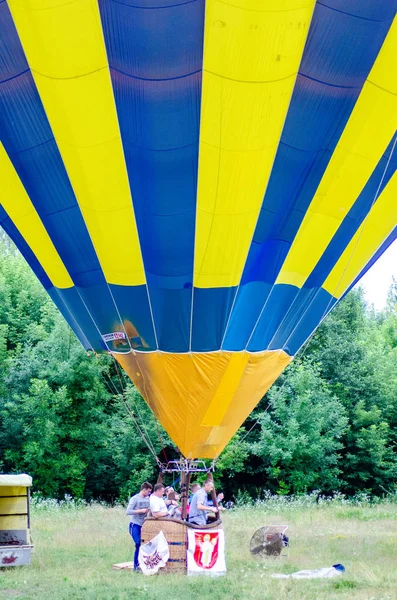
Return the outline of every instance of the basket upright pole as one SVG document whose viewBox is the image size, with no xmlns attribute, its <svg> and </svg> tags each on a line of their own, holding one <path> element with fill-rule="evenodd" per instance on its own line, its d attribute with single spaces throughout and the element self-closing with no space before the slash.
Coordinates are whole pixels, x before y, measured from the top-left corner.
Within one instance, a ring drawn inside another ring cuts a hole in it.
<svg viewBox="0 0 397 600">
<path fill-rule="evenodd" d="M 214 507 L 218 508 L 217 495 L 216 496 L 215 484 L 211 492 L 212 499 Z M 211 471 L 207 473 L 207 480 L 212 482 L 214 484 L 213 475 Z M 218 514 L 218 519 L 219 517 L 219 512 Z"/>
<path fill-rule="evenodd" d="M 191 475 L 190 472 L 183 472 L 181 480 L 181 501 L 182 509 L 181 514 L 182 520 L 187 520 L 187 508 L 189 489 L 190 483 L 190 479 Z"/>
</svg>

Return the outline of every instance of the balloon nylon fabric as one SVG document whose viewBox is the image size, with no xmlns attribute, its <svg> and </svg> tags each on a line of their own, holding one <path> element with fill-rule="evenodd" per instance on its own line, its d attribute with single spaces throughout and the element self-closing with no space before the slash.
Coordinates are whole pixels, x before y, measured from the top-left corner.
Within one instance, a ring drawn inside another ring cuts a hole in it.
<svg viewBox="0 0 397 600">
<path fill-rule="evenodd" d="M 397 156 L 395 152 L 397 123 L 397 0 L 195 0 L 123 0 L 75 0 L 2 0 L 0 10 L 0 224 L 12 238 L 86 349 L 113 352 L 185 456 L 216 457 L 249 413 L 329 311 L 397 236 Z"/>
<path fill-rule="evenodd" d="M 232 436 L 272 384 L 293 358 L 282 351 L 267 351 L 259 354 L 222 352 L 216 353 L 169 354 L 165 353 L 125 353 L 115 354 L 116 358 L 146 399 L 150 407 L 184 456 L 190 458 L 213 458 L 218 456 Z"/>
</svg>

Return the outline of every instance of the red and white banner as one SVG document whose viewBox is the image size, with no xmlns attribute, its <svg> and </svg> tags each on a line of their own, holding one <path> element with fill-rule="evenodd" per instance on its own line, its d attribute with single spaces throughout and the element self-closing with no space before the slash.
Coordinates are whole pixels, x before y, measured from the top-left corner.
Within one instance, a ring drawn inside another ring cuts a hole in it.
<svg viewBox="0 0 397 600">
<path fill-rule="evenodd" d="M 167 541 L 163 532 L 162 531 L 147 543 L 140 547 L 138 560 L 140 568 L 145 575 L 151 575 L 156 573 L 160 568 L 165 566 L 169 558 L 169 549 Z"/>
<path fill-rule="evenodd" d="M 225 543 L 223 530 L 196 530 L 188 529 L 188 545 L 187 558 L 188 574 L 200 574 L 221 575 L 226 572 L 225 555 Z"/>
</svg>

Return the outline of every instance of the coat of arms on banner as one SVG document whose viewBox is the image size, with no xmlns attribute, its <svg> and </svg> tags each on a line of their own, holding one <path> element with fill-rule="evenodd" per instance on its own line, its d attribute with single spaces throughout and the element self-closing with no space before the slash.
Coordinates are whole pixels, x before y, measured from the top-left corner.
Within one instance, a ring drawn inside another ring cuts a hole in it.
<svg viewBox="0 0 397 600">
<path fill-rule="evenodd" d="M 189 574 L 197 573 L 222 574 L 226 572 L 224 552 L 224 534 L 223 530 L 188 530 L 188 570 Z"/>
<path fill-rule="evenodd" d="M 195 531 L 194 533 L 195 539 L 195 547 L 193 556 L 196 563 L 199 567 L 206 569 L 211 569 L 215 564 L 218 558 L 219 544 L 219 532 L 210 533 L 204 532 L 203 533 Z"/>
<path fill-rule="evenodd" d="M 142 571 L 146 575 L 151 575 L 156 573 L 160 568 L 165 566 L 169 558 L 169 549 L 167 541 L 163 532 L 162 531 L 147 543 L 140 547 L 138 561 Z"/>
</svg>

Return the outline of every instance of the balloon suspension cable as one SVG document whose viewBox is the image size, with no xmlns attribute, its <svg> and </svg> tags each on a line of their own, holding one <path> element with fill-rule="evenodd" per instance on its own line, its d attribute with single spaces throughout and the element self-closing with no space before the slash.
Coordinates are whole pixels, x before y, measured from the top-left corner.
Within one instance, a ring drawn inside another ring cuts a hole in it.
<svg viewBox="0 0 397 600">
<path fill-rule="evenodd" d="M 271 406 L 271 405 L 269 401 L 265 409 L 245 434 L 239 441 L 240 445 L 244 441 L 253 430 L 260 421 L 265 413 L 266 414 L 268 412 Z M 313 336 L 310 336 L 301 347 L 299 354 L 299 358 L 302 358 L 306 351 Z M 283 382 L 277 391 L 280 392 L 285 388 L 288 382 L 286 377 Z"/>
<path fill-rule="evenodd" d="M 164 464 L 160 462 L 160 469 L 161 473 L 209 473 L 214 471 L 215 465 L 215 461 L 214 459 L 209 468 L 204 460 L 189 459 L 182 457 L 178 460 L 171 460 Z"/>
<path fill-rule="evenodd" d="M 122 393 L 121 396 L 128 413 L 136 426 L 140 434 L 142 439 L 149 450 L 153 456 L 158 466 L 160 462 L 157 456 L 153 443 L 151 442 L 149 434 L 144 423 L 144 420 L 140 414 L 137 407 L 136 403 L 134 401 L 134 408 L 136 412 L 132 411 L 130 406 L 127 400 L 126 391 L 123 384 L 121 374 L 116 360 L 113 356 L 115 363 L 117 372 L 122 389 Z M 142 421 L 142 427 L 139 425 L 137 416 Z"/>
<path fill-rule="evenodd" d="M 154 414 L 155 423 L 156 431 L 160 447 L 164 457 L 165 461 L 168 462 L 168 459 L 165 450 L 165 445 L 162 437 L 157 418 L 156 418 Z M 119 378 L 120 383 L 123 390 L 123 395 L 125 392 L 122 381 L 122 374 L 125 373 L 120 371 L 117 361 L 112 352 L 111 354 L 113 359 L 115 363 L 116 371 Z M 143 428 L 145 428 L 147 436 L 150 440 L 150 437 L 145 426 L 145 422 L 138 410 L 136 402 L 134 400 L 134 407 L 138 415 L 141 420 Z M 149 407 L 152 411 L 153 415 L 154 411 L 148 402 Z"/>
<path fill-rule="evenodd" d="M 165 449 L 165 445 L 162 437 L 160 428 L 158 422 L 157 418 L 155 416 L 155 422 L 157 435 L 161 446 L 161 450 L 164 457 L 166 463 L 168 462 L 168 458 Z"/>
<path fill-rule="evenodd" d="M 140 427 L 135 415 L 128 404 L 123 393 L 122 396 L 127 411 L 135 425 L 137 429 L 140 434 L 143 441 L 152 455 L 157 465 L 159 466 L 162 464 L 158 458 L 153 445 L 152 444 L 149 437 L 145 435 L 145 434 Z"/>
<path fill-rule="evenodd" d="M 115 368 L 119 381 L 121 390 L 117 390 L 116 386 L 107 373 L 105 375 L 109 382 L 108 388 L 111 393 L 122 398 L 123 402 L 130 417 L 134 423 L 144 443 L 145 444 L 155 460 L 157 465 L 160 467 L 161 463 L 158 458 L 145 425 L 145 422 L 138 410 L 136 403 L 134 403 L 136 414 L 131 410 L 126 397 L 126 390 L 123 384 L 122 377 L 118 364 L 113 354 L 109 350 L 109 352 L 113 359 L 115 364 Z M 137 417 L 142 421 L 142 428 L 139 424 Z M 94 355 L 98 361 L 98 355 L 94 350 Z M 145 429 L 145 432 L 142 430 Z"/>
</svg>

